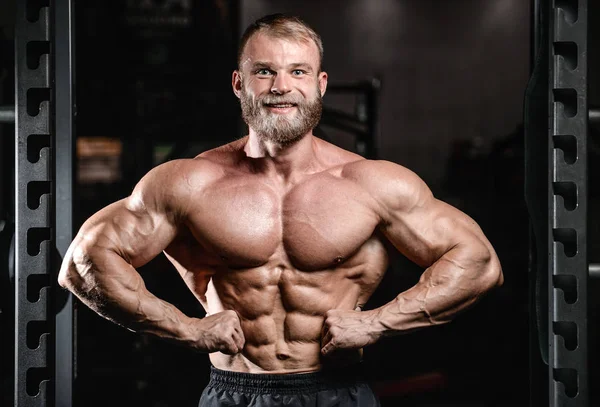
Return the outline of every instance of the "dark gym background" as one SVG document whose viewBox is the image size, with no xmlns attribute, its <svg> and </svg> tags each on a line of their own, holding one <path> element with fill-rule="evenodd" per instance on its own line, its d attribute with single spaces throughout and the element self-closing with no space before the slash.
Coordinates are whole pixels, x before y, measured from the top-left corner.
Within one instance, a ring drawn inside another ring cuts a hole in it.
<svg viewBox="0 0 600 407">
<path fill-rule="evenodd" d="M 377 130 L 374 141 L 378 157 L 401 164 L 420 174 L 438 197 L 465 211 L 478 222 L 498 252 L 505 275 L 505 284 L 451 324 L 384 341 L 365 350 L 366 368 L 384 406 L 525 406 L 529 399 L 527 286 L 528 220 L 523 198 L 523 98 L 531 67 L 531 5 L 524 0 L 292 0 L 89 0 L 76 2 L 77 183 L 74 195 L 74 223 L 77 228 L 95 211 L 129 194 L 136 182 L 152 167 L 168 159 L 191 156 L 246 134 L 230 84 L 239 37 L 246 26 L 260 16 L 275 12 L 292 12 L 302 17 L 323 36 L 326 69 L 332 84 L 354 83 L 375 77 L 381 79 Z M 74 405 L 90 407 L 110 405 L 147 406 L 195 406 L 208 377 L 208 357 L 127 331 L 106 321 L 80 305 L 77 309 L 77 373 Z M 163 255 L 139 270 L 151 291 L 192 315 L 203 316 L 202 310 Z M 5 269 L 7 245 L 1 240 L 1 360 L 2 395 L 12 393 L 12 293 Z M 0 2 L 0 104 L 14 104 L 13 17 L 15 0 Z M 14 217 L 11 170 L 14 166 L 14 125 L 0 125 L 0 220 Z M 421 270 L 398 255 L 369 306 L 379 306 L 416 281 Z M 598 190 L 595 186 L 600 142 L 593 128 L 590 144 L 590 201 L 589 246 L 590 262 L 599 262 Z M 589 45 L 590 105 L 600 105 L 600 85 L 594 75 L 598 70 L 599 2 L 590 1 Z M 595 379 L 598 299 L 590 295 L 590 385 Z M 352 134 L 322 125 L 319 133 L 348 150 L 356 148 Z M 326 94 L 325 105 L 350 112 L 358 106 L 354 95 Z M 600 287 L 591 281 L 590 292 Z"/>
</svg>

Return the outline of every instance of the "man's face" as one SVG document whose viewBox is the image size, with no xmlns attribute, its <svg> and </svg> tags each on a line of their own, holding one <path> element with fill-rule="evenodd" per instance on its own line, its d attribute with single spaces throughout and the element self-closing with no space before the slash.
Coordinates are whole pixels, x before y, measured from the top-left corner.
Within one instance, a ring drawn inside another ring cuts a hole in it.
<svg viewBox="0 0 600 407">
<path fill-rule="evenodd" d="M 233 90 L 240 99 L 243 117 L 247 124 L 263 139 L 275 142 L 281 145 L 289 145 L 300 139 L 314 128 L 320 120 L 322 109 L 322 96 L 325 92 L 327 81 L 327 74 L 319 71 L 319 52 L 317 46 L 311 41 L 279 39 L 260 33 L 250 38 L 246 45 L 239 70 L 233 73 Z"/>
</svg>

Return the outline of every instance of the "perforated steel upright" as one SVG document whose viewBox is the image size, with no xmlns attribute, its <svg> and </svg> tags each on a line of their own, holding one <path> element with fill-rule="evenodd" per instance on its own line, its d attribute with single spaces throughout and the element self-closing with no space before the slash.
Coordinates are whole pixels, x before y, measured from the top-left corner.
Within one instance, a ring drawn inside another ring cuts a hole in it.
<svg viewBox="0 0 600 407">
<path fill-rule="evenodd" d="M 587 406 L 589 402 L 587 354 L 587 286 L 588 272 L 587 239 L 587 152 L 588 115 L 587 92 L 587 0 L 552 0 L 549 16 L 549 88 L 548 209 L 548 249 L 549 281 L 548 288 L 549 322 L 549 401 L 551 407 Z"/>
<path fill-rule="evenodd" d="M 73 7 L 72 0 L 28 0 L 17 2 L 15 46 L 15 117 L 15 219 L 15 390 L 14 403 L 16 407 L 45 406 L 70 407 L 72 403 L 72 390 L 74 373 L 73 350 L 74 339 L 72 297 L 63 290 L 57 292 L 56 276 L 58 268 L 72 237 L 72 207 L 74 94 Z"/>
<path fill-rule="evenodd" d="M 16 220 L 15 243 L 15 405 L 23 407 L 48 405 L 52 390 L 53 362 L 53 343 L 54 317 L 51 311 L 51 272 L 52 200 L 51 192 L 53 183 L 51 121 L 53 107 L 51 101 L 51 15 L 48 2 L 17 1 L 17 10 L 15 40 L 16 106 L 15 125 L 16 146 L 15 153 L 15 210 Z"/>
</svg>

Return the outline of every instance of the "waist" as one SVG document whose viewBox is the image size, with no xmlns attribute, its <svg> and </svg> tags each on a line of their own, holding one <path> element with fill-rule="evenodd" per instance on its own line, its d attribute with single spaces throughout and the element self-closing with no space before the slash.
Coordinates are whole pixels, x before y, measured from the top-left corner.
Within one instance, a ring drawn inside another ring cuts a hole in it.
<svg viewBox="0 0 600 407">
<path fill-rule="evenodd" d="M 320 353 L 321 346 L 319 342 L 313 343 L 289 343 L 282 341 L 264 346 L 254 346 L 247 343 L 241 353 L 234 355 L 228 355 L 218 352 L 214 352 L 209 355 L 212 366 L 222 370 L 235 371 L 242 373 L 263 374 L 271 375 L 276 374 L 288 375 L 293 374 L 305 374 L 310 371 L 335 369 L 342 365 L 352 365 L 362 362 L 362 351 L 357 349 L 353 350 L 341 350 L 336 353 L 335 358 L 329 358 L 322 360 Z"/>
<path fill-rule="evenodd" d="M 318 371 L 307 373 L 282 374 L 246 373 L 223 370 L 211 366 L 209 387 L 237 391 L 243 393 L 259 393 L 290 394 L 311 393 L 333 388 L 350 386 L 365 381 L 362 364 L 361 363 L 348 366 L 322 369 Z"/>
</svg>

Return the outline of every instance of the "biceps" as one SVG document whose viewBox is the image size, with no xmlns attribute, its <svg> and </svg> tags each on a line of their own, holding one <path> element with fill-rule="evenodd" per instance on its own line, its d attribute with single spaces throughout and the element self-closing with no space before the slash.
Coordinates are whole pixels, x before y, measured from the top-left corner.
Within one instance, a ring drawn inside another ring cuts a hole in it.
<svg viewBox="0 0 600 407">
<path fill-rule="evenodd" d="M 443 202 L 436 200 L 429 205 L 411 210 L 409 213 L 397 213 L 392 215 L 392 219 L 387 225 L 384 232 L 397 249 L 408 258 L 423 267 L 428 267 L 458 245 L 469 246 L 473 248 L 484 246 L 482 240 L 483 234 L 475 221 L 462 212 Z"/>
<path fill-rule="evenodd" d="M 177 229 L 173 222 L 164 214 L 150 212 L 144 208 L 129 209 L 126 199 L 117 202 L 105 208 L 96 214 L 83 225 L 79 233 L 81 240 L 88 249 L 100 248 L 114 251 L 134 267 L 139 267 L 150 261 L 164 249 L 175 237 Z"/>
</svg>

